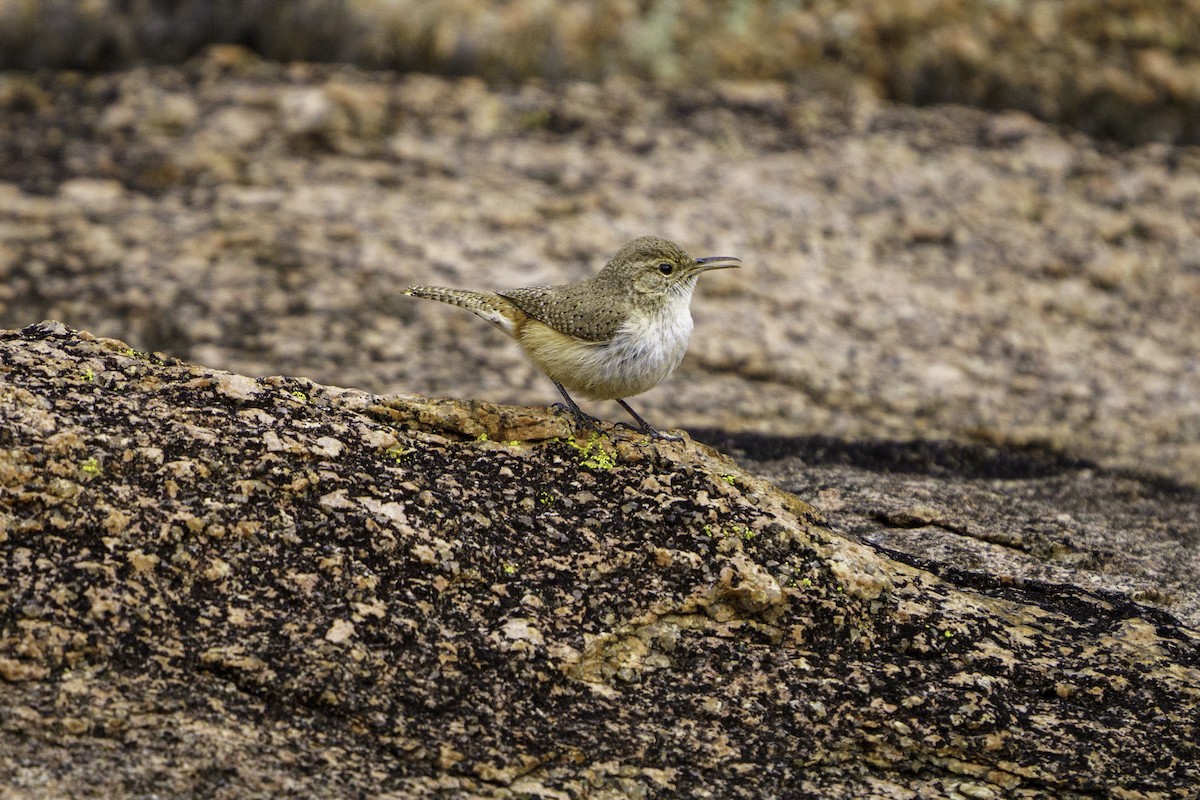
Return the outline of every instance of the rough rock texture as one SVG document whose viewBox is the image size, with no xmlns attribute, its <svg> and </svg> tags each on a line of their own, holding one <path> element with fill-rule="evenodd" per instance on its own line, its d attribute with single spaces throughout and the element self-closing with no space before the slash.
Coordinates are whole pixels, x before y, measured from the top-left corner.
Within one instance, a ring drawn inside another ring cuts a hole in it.
<svg viewBox="0 0 1200 800">
<path fill-rule="evenodd" d="M 1105 470 L 1090 462 L 1052 454 L 946 442 L 841 441 L 823 437 L 775 437 L 696 429 L 692 435 L 732 456 L 754 473 L 811 502 L 830 529 L 932 571 L 971 572 L 981 579 L 997 575 L 1072 585 L 1126 596 L 1171 612 L 1191 627 L 1200 629 L 1200 488 L 1126 472 Z"/>
<path fill-rule="evenodd" d="M 694 85 L 718 79 L 778 79 L 839 89 L 861 84 L 880 97 L 916 103 L 955 102 L 995 109 L 1018 109 L 1098 135 L 1128 142 L 1200 142 L 1200 3 L 1196 0 L 886 0 L 714 2 L 595 0 L 550 3 L 539 0 L 428 2 L 424 0 L 255 0 L 235 3 L 198 0 L 152 3 L 93 0 L 85 3 L 0 0 L 0 68 L 106 69 L 187 58 L 213 42 L 246 43 L 267 57 L 280 60 L 334 61 L 430 72 L 480 75 L 492 80 L 596 80 L 625 74 Z"/>
<path fill-rule="evenodd" d="M 1200 470 L 1200 162 L 1196 149 L 1155 145 L 1121 152 L 1015 114 L 994 115 L 953 107 L 919 110 L 878 103 L 869 93 L 821 94 L 783 83 L 725 83 L 675 90 L 631 81 L 490 90 L 479 81 L 257 62 L 244 51 L 224 49 L 189 64 L 83 77 L 76 73 L 0 74 L 0 327 L 19 328 L 47 317 L 199 363 L 252 375 L 288 373 L 375 392 L 409 391 L 520 404 L 546 404 L 557 395 L 507 338 L 469 314 L 398 296 L 397 287 L 423 282 L 489 289 L 574 280 L 592 274 L 627 240 L 645 233 L 665 235 L 695 252 L 740 255 L 744 269 L 706 277 L 693 304 L 698 324 L 689 356 L 675 378 L 635 402 L 653 425 L 876 439 L 941 439 L 1011 445 L 1040 444 L 1110 466 L 1149 470 L 1195 486 Z M 624 415 L 610 403 L 588 411 Z"/>
<path fill-rule="evenodd" d="M 956 570 L 939 577 L 827 530 L 815 510 L 693 441 L 662 444 L 634 434 L 565 441 L 565 421 L 536 410 L 373 396 L 292 379 L 257 379 L 171 361 L 50 323 L 0 335 L 0 764 L 9 797 L 360 797 L 918 797 L 1189 798 L 1200 784 L 1200 635 L 1167 614 L 1109 592 Z M 1024 508 L 996 503 L 988 526 L 1023 525 Z"/>
</svg>

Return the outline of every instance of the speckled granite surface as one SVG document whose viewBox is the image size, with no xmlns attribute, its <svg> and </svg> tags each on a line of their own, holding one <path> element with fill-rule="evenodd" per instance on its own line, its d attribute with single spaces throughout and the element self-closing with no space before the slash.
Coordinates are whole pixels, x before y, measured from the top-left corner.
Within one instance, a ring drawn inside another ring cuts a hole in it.
<svg viewBox="0 0 1200 800">
<path fill-rule="evenodd" d="M 827 530 L 814 509 L 694 442 L 659 443 L 631 433 L 567 442 L 564 420 L 535 410 L 382 397 L 285 378 L 260 380 L 163 359 L 49 323 L 0 336 L 0 768 L 8 797 L 272 797 L 293 793 L 331 797 L 766 797 L 1190 797 L 1199 781 L 1200 635 L 1161 611 L 1088 588 L 980 574 L 939 578 Z"/>
</svg>

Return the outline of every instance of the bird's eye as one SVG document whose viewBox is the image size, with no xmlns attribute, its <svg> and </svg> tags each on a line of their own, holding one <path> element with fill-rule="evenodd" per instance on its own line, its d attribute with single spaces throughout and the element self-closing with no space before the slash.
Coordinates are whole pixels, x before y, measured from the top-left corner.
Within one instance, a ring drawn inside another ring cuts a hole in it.
<svg viewBox="0 0 1200 800">
<path fill-rule="evenodd" d="M 658 270 L 664 275 L 670 275 L 674 272 L 674 267 L 671 263 L 663 262 L 658 265 Z"/>
</svg>

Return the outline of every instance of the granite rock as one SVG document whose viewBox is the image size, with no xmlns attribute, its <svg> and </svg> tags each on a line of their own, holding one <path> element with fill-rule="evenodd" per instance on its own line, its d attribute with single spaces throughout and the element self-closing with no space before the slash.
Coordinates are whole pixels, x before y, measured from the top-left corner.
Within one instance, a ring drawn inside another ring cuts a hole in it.
<svg viewBox="0 0 1200 800">
<path fill-rule="evenodd" d="M 291 378 L 255 378 L 196 366 L 48 322 L 0 335 L 0 766 L 8 797 L 278 797 L 670 797 L 1195 797 L 1200 780 L 1200 634 L 1165 612 L 1092 587 L 1007 575 L 938 574 L 830 530 L 816 509 L 689 438 L 675 444 L 613 431 L 572 439 L 553 413 L 372 395 Z M 1020 497 L 994 506 L 993 533 L 1023 519 Z M 941 512 L 891 512 L 898 525 Z M 920 503 L 950 501 L 932 481 Z"/>
</svg>

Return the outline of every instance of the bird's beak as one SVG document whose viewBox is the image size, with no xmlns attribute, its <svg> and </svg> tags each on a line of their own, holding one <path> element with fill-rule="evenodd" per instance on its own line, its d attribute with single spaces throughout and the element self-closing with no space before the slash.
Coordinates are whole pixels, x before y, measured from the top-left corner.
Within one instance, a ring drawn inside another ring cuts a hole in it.
<svg viewBox="0 0 1200 800">
<path fill-rule="evenodd" d="M 717 269 L 732 268 L 737 268 L 740 264 L 740 259 L 732 256 L 710 256 L 695 259 L 696 266 L 695 271 L 700 272 Z"/>
</svg>

